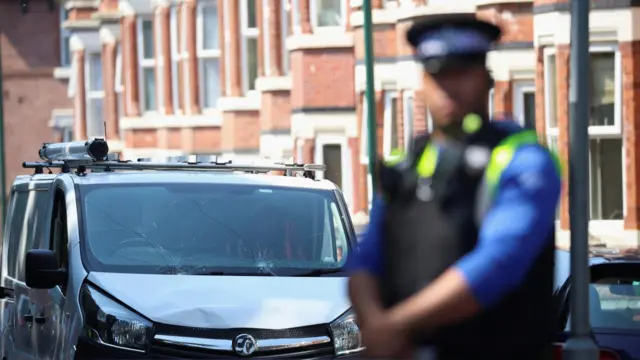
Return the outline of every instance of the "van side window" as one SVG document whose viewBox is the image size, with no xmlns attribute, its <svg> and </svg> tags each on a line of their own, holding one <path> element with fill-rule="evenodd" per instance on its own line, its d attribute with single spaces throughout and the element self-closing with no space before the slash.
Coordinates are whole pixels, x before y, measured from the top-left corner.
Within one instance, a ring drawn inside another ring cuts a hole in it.
<svg viewBox="0 0 640 360">
<path fill-rule="evenodd" d="M 66 210 L 66 203 L 64 193 L 62 190 L 58 189 L 55 196 L 54 203 L 54 207 L 51 228 L 51 237 L 50 242 L 51 250 L 55 252 L 58 258 L 58 267 L 63 268 L 68 270 L 68 240 L 67 233 Z M 66 289 L 62 289 L 64 294 Z"/>
<path fill-rule="evenodd" d="M 28 196 L 28 192 L 24 191 L 15 191 L 12 195 L 13 201 L 11 209 L 11 218 L 9 226 L 7 257 L 7 276 L 16 279 L 18 278 L 17 269 L 18 269 L 17 264 L 23 261 L 20 257 L 21 251 L 27 244 L 21 244 L 22 236 L 24 229 L 25 218 L 27 210 Z"/>
<path fill-rule="evenodd" d="M 39 247 L 43 229 L 44 229 L 48 209 L 49 191 L 45 189 L 41 190 L 29 190 L 28 197 L 25 222 L 20 241 L 21 246 L 19 251 L 16 271 L 17 277 L 20 281 L 25 281 L 25 264 L 26 254 L 28 251 Z"/>
</svg>

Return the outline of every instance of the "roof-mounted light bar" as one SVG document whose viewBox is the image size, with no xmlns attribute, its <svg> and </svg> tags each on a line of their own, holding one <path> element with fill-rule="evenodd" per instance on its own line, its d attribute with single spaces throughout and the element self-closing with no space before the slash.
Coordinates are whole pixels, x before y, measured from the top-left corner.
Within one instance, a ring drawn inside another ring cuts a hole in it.
<svg viewBox="0 0 640 360">
<path fill-rule="evenodd" d="M 302 172 L 304 177 L 315 178 L 314 172 L 326 170 L 326 166 L 321 164 L 305 164 L 274 162 L 255 164 L 236 164 L 231 161 L 221 162 L 217 160 L 208 162 L 198 161 L 182 161 L 158 162 L 154 162 L 149 159 L 138 159 L 138 161 L 127 161 L 121 160 L 108 154 L 109 148 L 107 142 L 103 139 L 95 139 L 86 142 L 82 141 L 62 143 L 45 143 L 39 151 L 39 156 L 45 162 L 23 162 L 23 168 L 35 169 L 36 174 L 42 173 L 43 169 L 61 168 L 63 172 L 69 172 L 74 168 L 78 174 L 84 174 L 89 169 L 96 171 L 135 170 L 201 171 L 205 170 L 257 173 L 266 173 L 274 171 L 284 171 L 286 176 L 290 176 Z"/>
<path fill-rule="evenodd" d="M 39 151 L 38 154 L 41 159 L 48 162 L 61 161 L 86 160 L 95 161 L 102 161 L 107 160 L 109 149 L 107 142 L 103 139 L 98 138 L 88 141 L 81 141 L 61 143 L 45 143 Z"/>
</svg>

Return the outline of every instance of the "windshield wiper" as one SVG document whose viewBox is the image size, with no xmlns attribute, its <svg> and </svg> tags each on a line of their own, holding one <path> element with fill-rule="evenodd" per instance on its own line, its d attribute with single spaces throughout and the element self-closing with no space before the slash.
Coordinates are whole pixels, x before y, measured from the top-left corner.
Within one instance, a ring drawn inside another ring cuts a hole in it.
<svg viewBox="0 0 640 360">
<path fill-rule="evenodd" d="M 298 273 L 291 276 L 298 277 L 318 277 L 324 275 L 330 274 L 334 274 L 344 272 L 344 268 L 330 268 L 328 269 L 315 269 L 307 272 L 299 273 Z"/>
</svg>

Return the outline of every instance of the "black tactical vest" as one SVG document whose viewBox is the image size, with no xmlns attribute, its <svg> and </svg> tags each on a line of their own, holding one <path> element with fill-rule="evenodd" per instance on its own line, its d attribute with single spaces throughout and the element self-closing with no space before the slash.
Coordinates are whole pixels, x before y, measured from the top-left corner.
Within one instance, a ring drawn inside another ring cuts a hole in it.
<svg viewBox="0 0 640 360">
<path fill-rule="evenodd" d="M 427 137 L 417 138 L 408 164 L 403 170 L 379 170 L 383 193 L 387 194 L 384 245 L 384 271 L 380 282 L 384 304 L 390 307 L 412 295 L 439 276 L 459 259 L 474 248 L 478 234 L 477 208 L 483 184 L 486 163 L 482 161 L 482 152 L 488 153 L 513 133 L 488 123 L 469 137 L 463 145 L 440 147 L 437 165 L 431 178 L 417 180 L 416 161 L 410 162 L 411 158 L 418 159 L 430 141 Z M 549 229 L 548 246 L 538 258 L 522 284 L 498 304 L 469 320 L 434 333 L 422 334 L 415 340 L 418 345 L 435 345 L 441 360 L 465 360 L 479 358 L 513 360 L 540 359 L 540 353 L 545 351 L 551 340 L 554 315 L 552 299 L 555 229 Z"/>
</svg>

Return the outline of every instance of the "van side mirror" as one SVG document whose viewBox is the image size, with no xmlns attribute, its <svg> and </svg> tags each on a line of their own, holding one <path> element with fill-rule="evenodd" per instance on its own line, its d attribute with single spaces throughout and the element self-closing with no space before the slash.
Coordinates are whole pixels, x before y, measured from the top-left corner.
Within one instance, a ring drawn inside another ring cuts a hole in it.
<svg viewBox="0 0 640 360">
<path fill-rule="evenodd" d="M 25 269 L 26 285 L 31 288 L 36 289 L 51 289 L 58 285 L 62 286 L 66 285 L 67 279 L 67 270 L 58 268 L 58 262 L 56 254 L 53 251 L 45 249 L 34 249 L 27 252 L 26 257 Z"/>
</svg>

